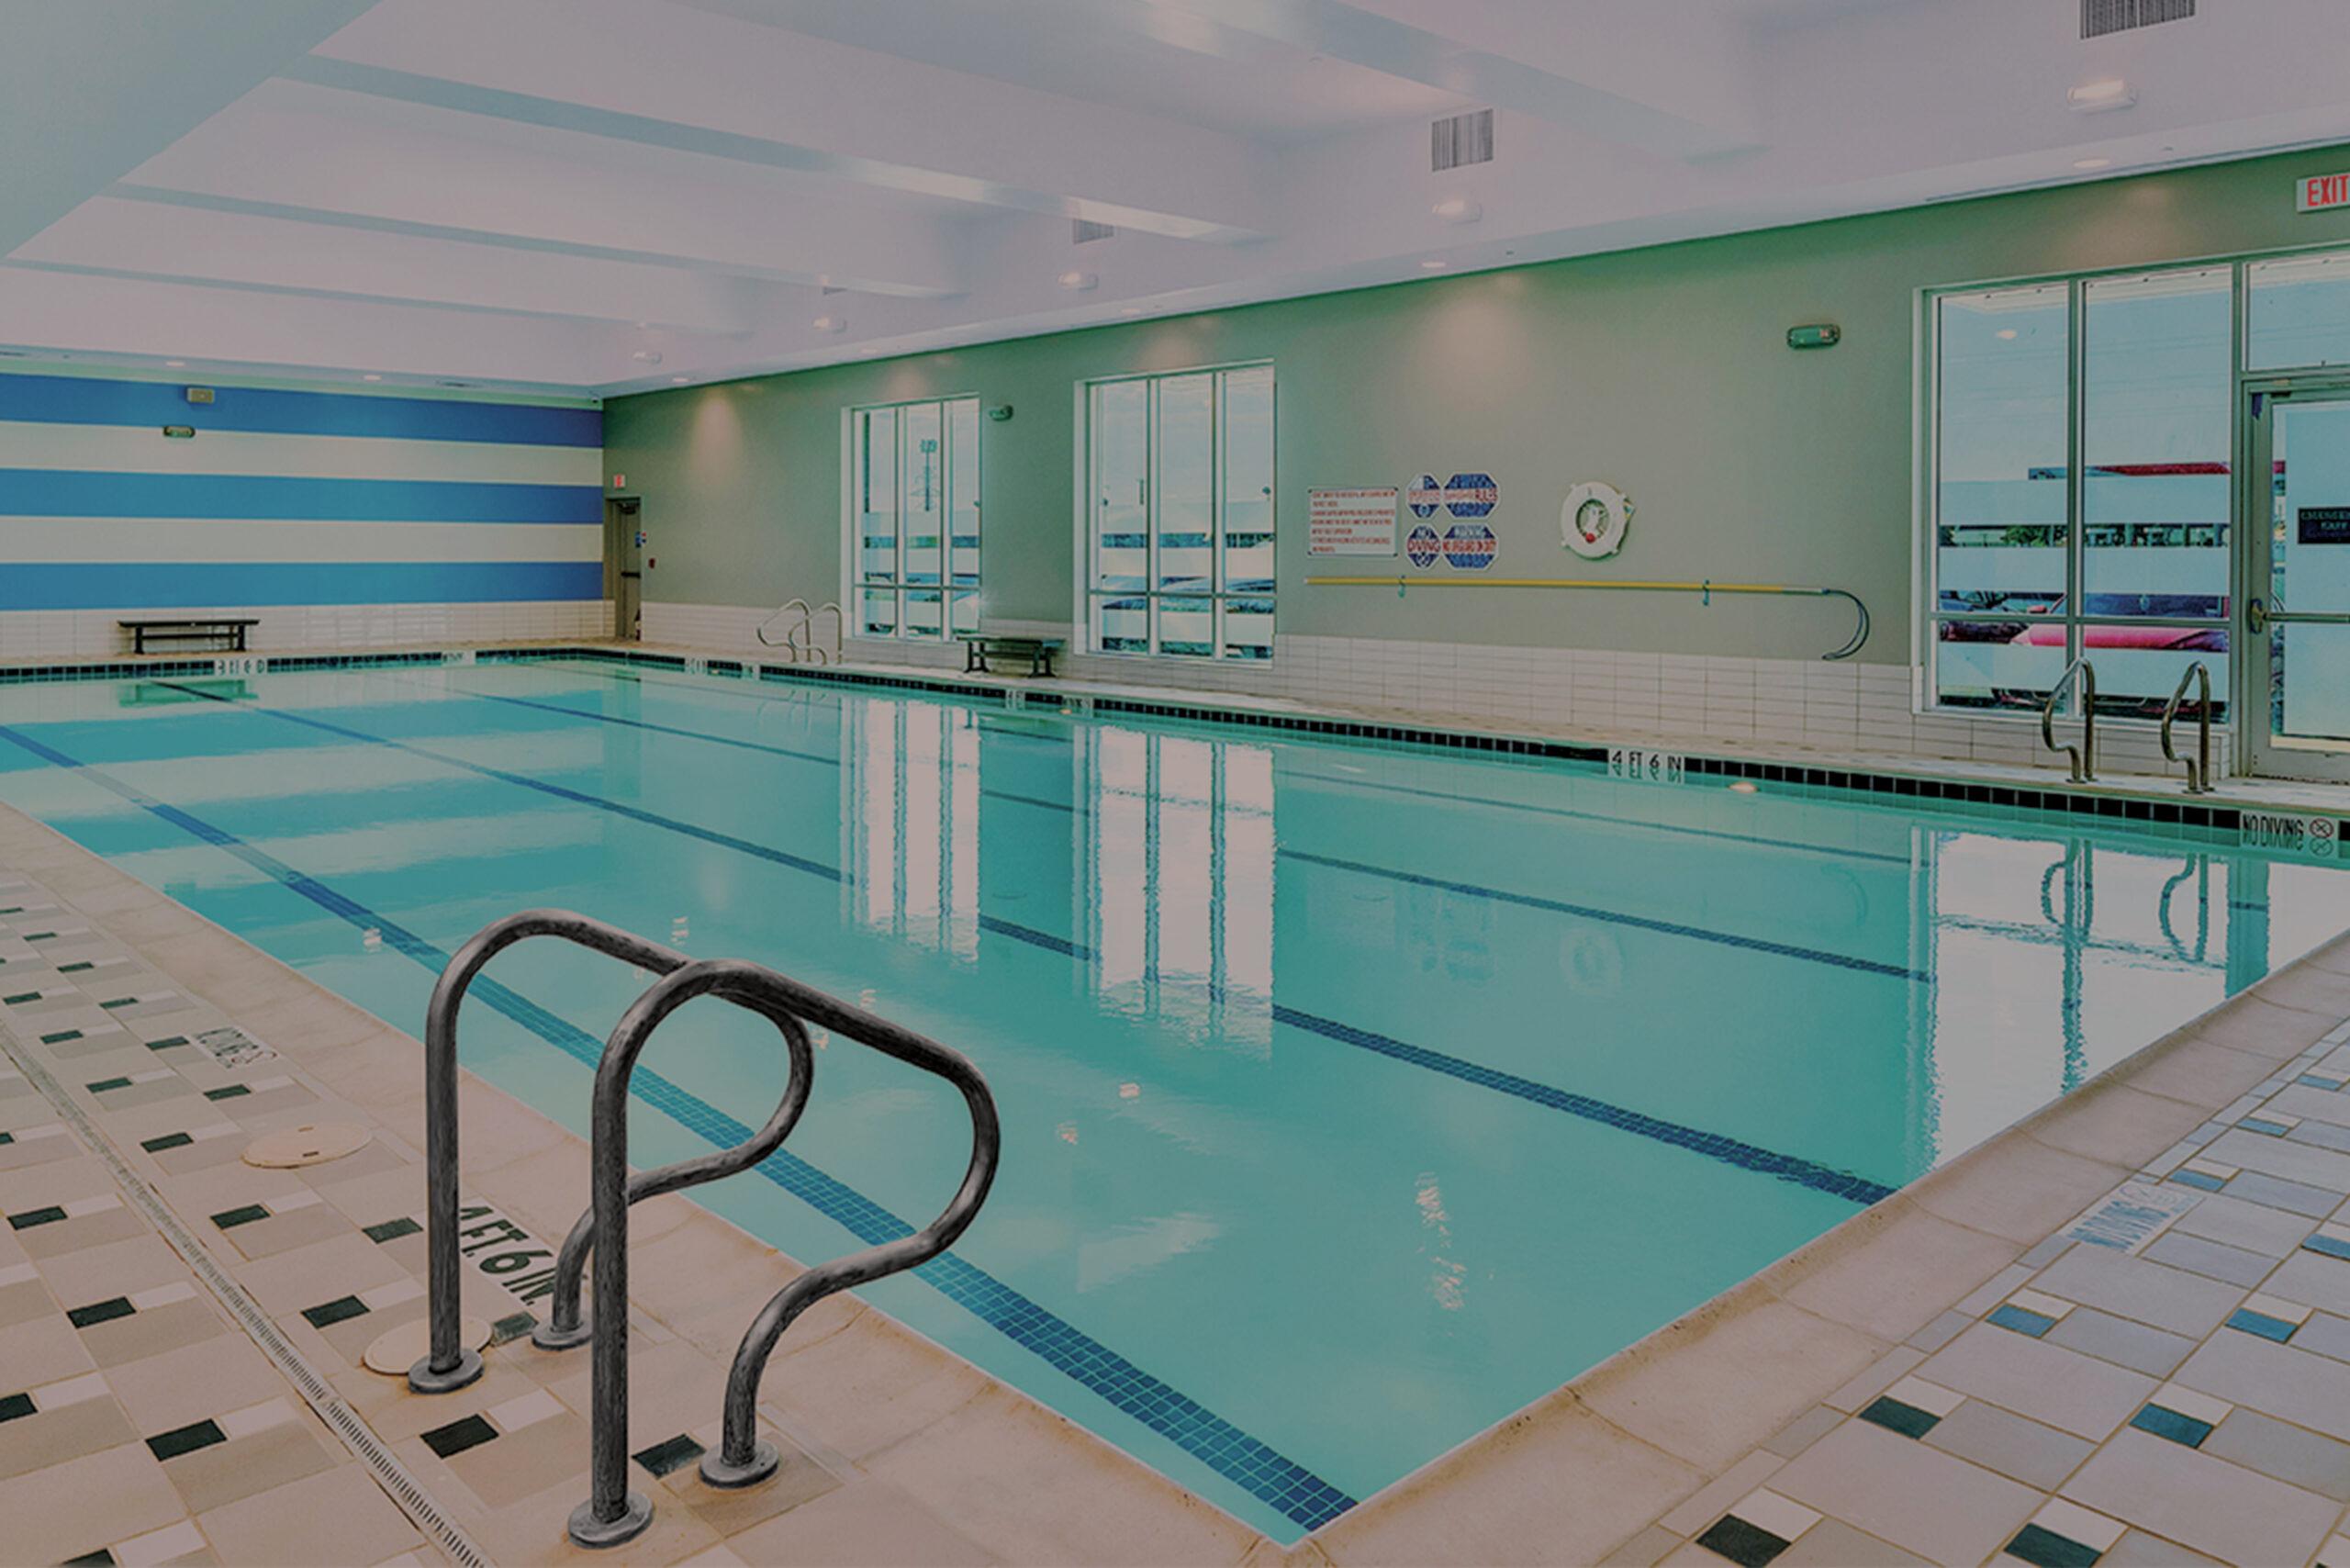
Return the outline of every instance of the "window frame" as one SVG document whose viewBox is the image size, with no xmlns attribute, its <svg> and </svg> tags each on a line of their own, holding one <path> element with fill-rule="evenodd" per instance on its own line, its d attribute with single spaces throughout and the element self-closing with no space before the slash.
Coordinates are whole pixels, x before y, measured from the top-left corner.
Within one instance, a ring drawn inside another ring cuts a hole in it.
<svg viewBox="0 0 2350 1568">
<path fill-rule="evenodd" d="M 1279 585 L 1279 377 L 1270 357 L 1083 378 L 1076 384 L 1074 398 L 1076 434 L 1073 623 L 1079 645 L 1087 656 L 1264 668 L 1278 656 Z M 1170 590 L 1161 586 L 1160 559 L 1161 392 L 1164 382 L 1212 375 L 1209 546 L 1209 588 Z M 1136 588 L 1098 588 L 1095 510 L 1097 443 L 1094 415 L 1097 394 L 1104 387 L 1138 383 L 1147 388 L 1144 420 L 1144 585 Z M 1266 531 L 1273 554 L 1272 587 L 1237 590 L 1227 586 L 1228 430 L 1228 377 L 1253 370 L 1265 372 L 1270 382 L 1271 466 Z M 1213 619 L 1209 650 L 1205 655 L 1167 652 L 1162 646 L 1160 604 L 1165 599 L 1209 602 Z M 1105 648 L 1095 615 L 1096 600 L 1112 598 L 1144 599 L 1148 648 Z M 1261 601 L 1270 606 L 1264 657 L 1253 658 L 1231 653 L 1226 633 L 1227 606 L 1234 600 Z"/>
<path fill-rule="evenodd" d="M 977 599 L 984 591 L 987 532 L 984 517 L 984 412 L 977 393 L 951 393 L 851 405 L 843 409 L 841 487 L 842 542 L 840 607 L 845 640 L 890 644 L 952 645 L 958 634 L 953 617 L 958 595 Z M 940 447 L 938 569 L 935 582 L 914 582 L 908 575 L 909 549 L 903 480 L 909 409 L 937 409 Z M 871 415 L 893 414 L 890 457 L 893 511 L 893 574 L 886 579 L 869 579 L 863 571 L 863 477 L 867 465 L 866 429 Z M 979 519 L 976 551 L 979 564 L 968 586 L 955 581 L 955 505 L 957 474 L 964 461 L 954 434 L 954 409 L 968 404 L 973 419 L 973 449 L 969 460 L 983 482 L 972 486 L 973 509 Z M 937 593 L 939 621 L 936 635 L 910 632 L 909 602 L 918 593 Z M 896 616 L 888 633 L 867 631 L 864 612 L 866 593 L 884 590 L 891 595 Z"/>
<path fill-rule="evenodd" d="M 2248 452 L 2246 398 L 2255 382 L 2338 368 L 2326 364 L 2250 369 L 2251 269 L 2263 262 L 2350 252 L 2338 241 L 1934 286 L 1919 289 L 1916 296 L 1915 432 L 1912 545 L 1912 711 L 1919 716 L 2036 725 L 2038 712 L 1943 703 L 1939 693 L 1940 629 L 1945 623 L 2009 623 L 2025 621 L 2065 627 L 2064 664 L 2079 657 L 2085 628 L 2109 626 L 2221 629 L 2230 634 L 2228 685 L 2231 699 L 2239 673 L 2244 550 L 2237 502 Z M 2229 450 L 2231 510 L 2228 578 L 2221 610 L 2216 617 L 2097 615 L 2083 610 L 2087 540 L 2085 452 L 2087 410 L 2087 289 L 2095 283 L 2223 269 L 2230 274 Z M 2035 617 L 2009 612 L 1945 612 L 1940 608 L 1939 561 L 1942 385 L 1942 303 L 1947 298 L 2056 286 L 2066 289 L 2066 577 L 2064 613 Z M 2154 721 L 2106 711 L 2100 702 L 2100 721 L 2150 726 Z M 2076 712 L 2078 697 L 2069 690 L 2059 711 Z M 2231 700 L 2226 723 L 2234 724 L 2237 704 Z"/>
</svg>

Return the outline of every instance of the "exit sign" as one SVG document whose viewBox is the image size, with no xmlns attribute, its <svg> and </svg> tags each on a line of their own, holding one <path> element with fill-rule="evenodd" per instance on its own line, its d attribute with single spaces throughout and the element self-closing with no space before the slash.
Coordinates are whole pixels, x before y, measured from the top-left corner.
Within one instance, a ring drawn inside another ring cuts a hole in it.
<svg viewBox="0 0 2350 1568">
<path fill-rule="evenodd" d="M 2298 209 L 2303 213 L 2350 207 L 2350 174 L 2336 174 L 2305 178 L 2298 182 Z"/>
</svg>

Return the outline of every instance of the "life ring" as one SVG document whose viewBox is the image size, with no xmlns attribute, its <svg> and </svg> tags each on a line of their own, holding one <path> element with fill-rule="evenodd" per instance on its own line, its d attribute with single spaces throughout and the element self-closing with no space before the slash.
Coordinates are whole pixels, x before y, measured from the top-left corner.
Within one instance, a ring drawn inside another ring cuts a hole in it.
<svg viewBox="0 0 2350 1568">
<path fill-rule="evenodd" d="M 1586 482 L 1571 488 L 1561 509 L 1561 530 L 1563 547 L 1587 559 L 1600 559 L 1616 554 L 1621 547 L 1634 507 L 1623 492 L 1606 483 Z"/>
</svg>

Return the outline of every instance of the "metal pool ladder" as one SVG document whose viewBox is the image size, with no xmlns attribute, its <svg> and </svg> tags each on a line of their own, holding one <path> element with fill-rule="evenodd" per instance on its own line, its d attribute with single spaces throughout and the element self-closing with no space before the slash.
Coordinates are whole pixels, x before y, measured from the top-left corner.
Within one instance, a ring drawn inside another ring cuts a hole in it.
<svg viewBox="0 0 2350 1568">
<path fill-rule="evenodd" d="M 760 1380 L 778 1341 L 797 1317 L 823 1297 L 917 1266 L 945 1251 L 967 1229 L 986 1198 L 999 1161 L 1002 1132 L 992 1097 L 976 1066 L 957 1051 L 760 966 L 738 960 L 698 960 L 597 920 L 563 910 L 531 910 L 490 924 L 463 946 L 442 971 L 428 1005 L 426 1040 L 430 1350 L 408 1373 L 411 1389 L 427 1394 L 453 1392 L 482 1375 L 480 1355 L 461 1343 L 458 1229 L 457 1013 L 476 977 L 495 954 L 526 938 L 548 935 L 603 953 L 661 977 L 628 1007 L 605 1047 L 597 1070 L 591 1112 L 590 1204 L 561 1247 L 551 1319 L 532 1337 L 544 1350 L 591 1343 L 590 1496 L 570 1517 L 569 1536 L 584 1547 L 615 1546 L 640 1535 L 653 1518 L 649 1499 L 628 1490 L 627 1213 L 632 1203 L 747 1170 L 778 1149 L 800 1118 L 812 1085 L 811 1025 L 946 1080 L 961 1092 L 973 1126 L 972 1153 L 959 1189 L 935 1220 L 906 1235 L 802 1271 L 757 1311 L 735 1351 L 724 1394 L 722 1446 L 699 1466 L 705 1484 L 733 1489 L 768 1479 L 780 1464 L 777 1449 L 757 1439 L 755 1409 Z M 658 1025 L 686 1002 L 704 995 L 728 1001 L 773 1022 L 782 1037 L 790 1071 L 777 1109 L 755 1135 L 733 1148 L 631 1176 L 627 1164 L 627 1088 L 639 1058 Z M 592 1315 L 581 1321 L 581 1279 L 590 1252 L 596 1256 Z"/>
<path fill-rule="evenodd" d="M 845 614 L 838 603 L 830 601 L 811 609 L 807 600 L 796 598 L 788 601 L 754 631 L 761 644 L 785 649 L 791 662 L 839 663 L 845 630 Z M 817 619 L 828 613 L 834 618 L 834 634 L 829 648 L 816 641 L 815 625 Z M 789 624 L 780 640 L 769 638 L 768 629 L 797 608 L 800 615 Z"/>
<path fill-rule="evenodd" d="M 2064 751 L 2070 759 L 2069 780 L 2077 784 L 2095 780 L 2096 749 L 2096 680 L 2092 663 L 2084 655 L 2072 661 L 2054 683 L 2041 711 L 2041 733 L 2044 747 L 2051 752 Z M 2082 696 L 2082 745 L 2060 746 L 2053 736 L 2054 711 L 2062 695 L 2077 674 Z"/>
<path fill-rule="evenodd" d="M 2210 673 L 2204 661 L 2197 660 L 2187 668 L 2165 707 L 2160 722 L 2161 752 L 2167 761 L 2184 763 L 2187 793 L 2191 795 L 2213 792 L 2211 758 L 2211 697 Z M 2197 683 L 2198 745 L 2195 758 L 2180 759 L 2174 747 L 2173 725 L 2185 699 L 2190 681 Z"/>
</svg>

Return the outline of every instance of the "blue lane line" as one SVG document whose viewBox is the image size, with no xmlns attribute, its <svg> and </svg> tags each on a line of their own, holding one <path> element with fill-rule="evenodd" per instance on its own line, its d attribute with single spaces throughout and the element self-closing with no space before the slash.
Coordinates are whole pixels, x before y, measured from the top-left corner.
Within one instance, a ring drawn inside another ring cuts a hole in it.
<svg viewBox="0 0 2350 1568">
<path fill-rule="evenodd" d="M 1030 944 L 1080 961 L 1090 962 L 1095 955 L 1089 947 L 1044 932 L 990 915 L 980 914 L 978 924 L 980 929 Z"/>
<path fill-rule="evenodd" d="M 1930 973 L 1907 967 L 1812 948 L 1483 887 L 1284 847 L 1276 851 L 1281 858 L 1520 906 L 1700 941 L 1825 964 L 1861 972 L 1877 974 L 1922 984 L 1932 981 Z"/>
<path fill-rule="evenodd" d="M 1624 818 L 1608 814 L 1477 795 L 1465 795 L 1366 778 L 1351 778 L 1292 768 L 1284 768 L 1276 777 L 1305 779 L 1338 787 L 1407 795 L 1455 803 L 1462 802 L 1550 816 L 1626 826 L 1638 831 L 1722 840 L 1800 854 L 1885 863 L 1908 868 L 1912 863 L 1909 856 L 1845 847 L 1807 844 L 1717 829 Z"/>
<path fill-rule="evenodd" d="M 1897 1189 L 1853 1174 L 1698 1129 L 1656 1118 L 1377 1034 L 1276 1003 L 1274 1020 L 1348 1045 L 1621 1130 L 1684 1148 L 1745 1169 L 1866 1205 L 1890 1196 Z"/>
<path fill-rule="evenodd" d="M 1557 901 L 1329 857 L 1284 846 L 1275 849 L 1277 857 L 1471 896 L 1629 927 L 1926 983 L 1932 978 L 1925 971 L 1827 951 Z M 1085 814 L 1085 808 L 1041 798 L 982 788 L 980 795 L 1076 815 Z"/>
<path fill-rule="evenodd" d="M 549 795 L 839 882 L 853 879 L 839 868 L 782 850 L 528 776 L 470 762 L 429 748 L 353 729 L 309 715 L 269 708 L 177 682 L 162 681 L 154 684 L 208 700 L 360 742 L 390 747 L 449 767 Z"/>
<path fill-rule="evenodd" d="M 1774 1170 L 1768 1162 L 1776 1162 L 1787 1168 L 1823 1171 L 1844 1187 L 1821 1187 L 1846 1196 L 1863 1190 L 1876 1194 L 1854 1200 L 1871 1204 L 1894 1189 L 1786 1156 L 1654 1118 L 1603 1102 L 1481 1068 L 1438 1052 L 1395 1043 L 1395 1058 L 1422 1064 L 1454 1063 L 1462 1070 L 1437 1068 L 1464 1081 L 1497 1089 L 1628 1131 L 1658 1137 L 1692 1151 L 1708 1154 L 1751 1170 Z M 1852 968 L 1876 970 L 1920 980 L 1926 978 L 1912 971 L 1821 952 L 1718 933 L 1491 890 L 1282 849 L 1278 855 L 1476 896 L 1481 896 L 1607 922 L 1748 947 L 1786 957 L 1804 957 Z M 469 770 L 565 796 L 730 846 L 772 857 L 782 853 L 710 834 L 706 831 L 546 783 L 464 762 L 420 748 L 304 715 L 253 706 L 253 711 L 352 738 L 393 746 Z M 1087 946 L 1014 923 L 982 914 L 979 928 L 1089 963 L 1094 956 Z M 1081 809 L 1037 798 L 982 790 L 981 794 L 1074 813 Z M 199 690 L 198 694 L 229 706 L 246 707 L 253 705 Z M 1751 1151 L 1754 1159 L 1717 1150 Z M 1523 1085 L 1539 1093 L 1524 1093 L 1510 1084 Z M 162 681 L 174 689 L 196 690 Z M 1666 1131 L 1649 1132 L 1650 1126 Z"/>
<path fill-rule="evenodd" d="M 1816 1163 L 1655 1117 L 1330 1020 L 1275 1003 L 1274 1020 L 1484 1087 L 1744 1168 L 1867 1205 L 1891 1194 L 1896 1188 Z M 1052 937 L 996 923 L 1024 940 L 1088 958 L 1091 952 Z M 1078 809 L 1037 798 L 982 790 L 982 795 L 1068 812 Z M 992 928 L 989 917 L 981 916 L 982 928 Z"/>
<path fill-rule="evenodd" d="M 1310 1531 L 1337 1518 L 1358 1501 L 1089 1336 L 1038 1303 L 950 1251 L 912 1271 L 914 1277 Z M 388 945 L 437 976 L 450 955 L 423 937 L 226 831 L 9 727 L 0 725 L 0 738 L 97 785 L 208 845 L 218 847 L 358 929 L 377 929 Z M 754 1169 L 871 1246 L 911 1235 L 913 1227 L 894 1213 L 787 1150 L 778 1149 Z M 718 1148 L 733 1147 L 755 1137 L 754 1130 L 646 1066 L 632 1075 L 632 1093 Z M 476 980 L 472 994 L 590 1069 L 600 1061 L 604 1042 L 486 975 Z"/>
</svg>

